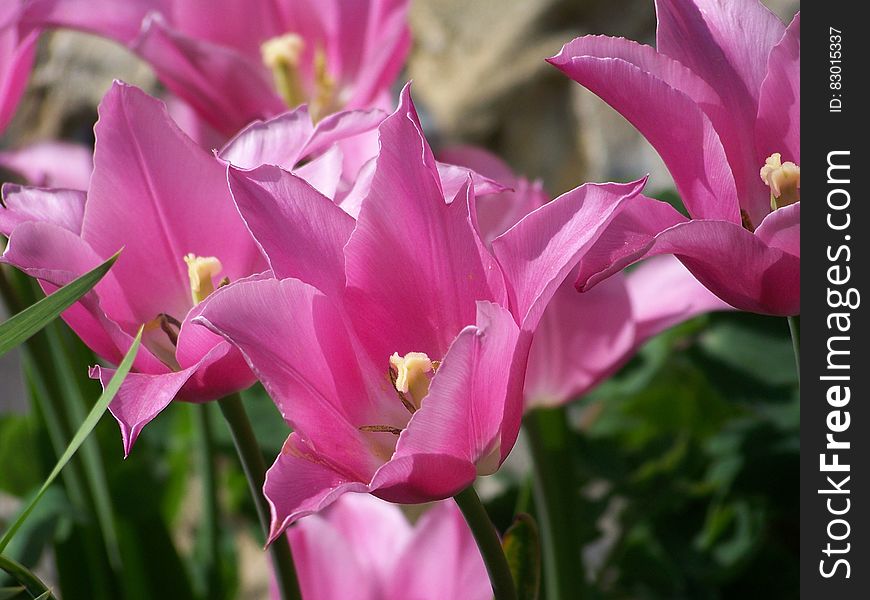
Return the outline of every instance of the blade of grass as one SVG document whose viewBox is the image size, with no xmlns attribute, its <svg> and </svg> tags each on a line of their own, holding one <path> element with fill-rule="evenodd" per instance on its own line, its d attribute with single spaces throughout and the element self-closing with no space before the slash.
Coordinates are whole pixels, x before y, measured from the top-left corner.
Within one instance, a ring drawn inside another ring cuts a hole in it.
<svg viewBox="0 0 870 600">
<path fill-rule="evenodd" d="M 0 324 L 0 356 L 28 339 L 57 317 L 65 310 L 95 286 L 113 265 L 119 254 L 116 254 L 99 266 L 59 289 L 54 293 L 42 299 Z"/>
<path fill-rule="evenodd" d="M 72 439 L 69 445 L 48 477 L 36 495 L 0 539 L 0 552 L 2 552 L 53 481 L 92 431 L 114 397 L 131 367 L 139 348 L 142 334 L 141 327 L 129 350 L 106 388 Z"/>
<path fill-rule="evenodd" d="M 49 599 L 53 597 L 48 587 L 36 576 L 28 569 L 19 563 L 5 556 L 0 555 L 0 570 L 4 571 L 12 577 L 23 586 L 30 595 L 42 599 Z"/>
</svg>

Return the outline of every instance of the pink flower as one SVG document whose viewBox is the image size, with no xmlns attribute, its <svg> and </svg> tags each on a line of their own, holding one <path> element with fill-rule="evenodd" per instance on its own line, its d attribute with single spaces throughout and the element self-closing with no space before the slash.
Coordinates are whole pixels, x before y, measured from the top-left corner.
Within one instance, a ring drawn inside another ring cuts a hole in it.
<svg viewBox="0 0 870 600">
<path fill-rule="evenodd" d="M 23 27 L 20 22 L 22 10 L 22 0 L 4 0 L 0 5 L 0 133 L 4 130 L 12 118 L 26 86 L 34 58 L 38 31 Z"/>
<path fill-rule="evenodd" d="M 564 404 L 595 387 L 625 364 L 643 343 L 663 330 L 704 312 L 729 309 L 727 305 L 703 286 L 672 256 L 659 256 L 648 260 L 629 273 L 616 273 L 591 290 L 581 293 L 574 288 L 575 270 L 566 278 L 550 301 L 536 330 L 530 351 L 524 389 L 526 409 Z M 479 149 L 462 147 L 451 149 L 439 155 L 444 161 L 468 167 L 507 186 L 512 190 L 480 197 L 477 202 L 478 221 L 484 240 L 488 244 L 530 212 L 550 201 L 539 182 L 531 182 L 515 175 L 497 158 Z"/>
<path fill-rule="evenodd" d="M 493 597 L 484 563 L 471 533 L 454 502 L 441 502 L 432 507 L 412 527 L 399 507 L 363 494 L 346 494 L 323 513 L 303 519 L 288 532 L 303 597 L 307 600 L 440 600 L 450 598 L 469 600 L 487 600 Z"/>
<path fill-rule="evenodd" d="M 757 0 L 657 0 L 658 25 L 656 49 L 623 39 L 589 36 L 572 41 L 548 61 L 605 100 L 631 122 L 660 153 L 692 218 L 686 219 L 666 204 L 640 199 L 627 207 L 598 245 L 581 262 L 578 285 L 584 289 L 646 255 L 674 253 L 701 282 L 728 303 L 742 310 L 779 315 L 794 315 L 800 312 L 800 205 L 799 201 L 800 127 L 800 14 L 786 27 Z"/>
<path fill-rule="evenodd" d="M 316 119 L 341 109 L 367 108 L 388 103 L 388 90 L 402 66 L 411 42 L 407 22 L 408 0 L 269 0 L 255 3 L 246 0 L 35 0 L 28 19 L 38 25 L 71 27 L 104 35 L 128 46 L 153 67 L 164 86 L 191 105 L 203 119 L 224 135 L 231 135 L 253 120 L 270 117 L 306 102 Z"/>
<path fill-rule="evenodd" d="M 190 321 L 202 310 L 210 291 L 225 280 L 234 281 L 265 270 L 265 263 L 236 210 L 228 190 L 224 165 L 192 142 L 171 122 L 162 103 L 127 85 L 116 83 L 101 102 L 95 133 L 94 169 L 87 192 L 4 186 L 5 209 L 0 209 L 0 230 L 10 238 L 2 260 L 40 279 L 48 293 L 84 273 L 123 248 L 120 258 L 96 288 L 62 316 L 84 342 L 103 359 L 118 364 L 139 327 L 145 323 L 144 342 L 131 372 L 110 408 L 121 426 L 124 448 L 128 453 L 140 430 L 174 398 L 197 402 L 211 400 L 251 385 L 255 378 L 236 349 L 202 327 L 191 327 Z M 106 384 L 113 370 L 96 366 L 91 373 Z"/>
<path fill-rule="evenodd" d="M 228 338 L 240 349 L 294 430 L 267 476 L 265 492 L 273 508 L 272 539 L 294 520 L 328 506 L 343 492 L 370 492 L 389 501 L 408 503 L 446 498 L 466 488 L 478 474 L 493 473 L 511 450 L 518 433 L 522 411 L 522 383 L 531 335 L 553 293 L 583 252 L 596 240 L 621 205 L 638 194 L 643 183 L 586 185 L 533 212 L 494 242 L 490 253 L 476 231 L 474 183 L 470 174 L 455 192 L 445 184 L 422 132 L 406 87 L 397 111 L 380 124 L 380 149 L 356 220 L 297 176 L 268 165 L 248 171 L 230 167 L 227 175 L 236 204 L 278 279 L 234 283 L 215 293 L 197 321 Z"/>
<path fill-rule="evenodd" d="M 41 187 L 63 188 L 86 191 L 93 166 L 92 153 L 90 149 L 78 144 L 63 142 L 40 142 L 19 149 L 0 152 L 0 165 L 22 176 L 29 184 Z"/>
</svg>

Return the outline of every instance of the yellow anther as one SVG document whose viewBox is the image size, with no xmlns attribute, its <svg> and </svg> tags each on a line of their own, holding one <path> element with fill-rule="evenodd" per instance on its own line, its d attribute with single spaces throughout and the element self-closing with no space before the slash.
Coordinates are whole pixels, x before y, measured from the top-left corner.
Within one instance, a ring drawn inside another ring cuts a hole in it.
<svg viewBox="0 0 870 600">
<path fill-rule="evenodd" d="M 766 159 L 765 164 L 760 171 L 761 180 L 771 189 L 771 211 L 800 201 L 800 167 L 791 161 L 781 162 L 781 153 L 775 153 Z"/>
<path fill-rule="evenodd" d="M 191 295 L 194 305 L 199 303 L 211 294 L 215 290 L 212 278 L 222 271 L 222 266 L 219 260 L 215 257 L 201 257 L 190 253 L 184 256 L 184 260 L 188 266 L 188 272 L 190 283 Z"/>
<path fill-rule="evenodd" d="M 390 365 L 396 372 L 395 384 L 396 390 L 405 395 L 417 410 L 419 409 L 422 401 L 428 393 L 432 374 L 436 367 L 425 353 L 411 352 L 402 357 L 395 353 L 390 357 Z"/>
<path fill-rule="evenodd" d="M 261 54 L 263 62 L 272 72 L 276 88 L 288 107 L 293 108 L 305 102 L 306 98 L 300 75 L 300 65 L 305 46 L 304 40 L 297 34 L 289 33 L 268 40 L 261 45 Z"/>
</svg>

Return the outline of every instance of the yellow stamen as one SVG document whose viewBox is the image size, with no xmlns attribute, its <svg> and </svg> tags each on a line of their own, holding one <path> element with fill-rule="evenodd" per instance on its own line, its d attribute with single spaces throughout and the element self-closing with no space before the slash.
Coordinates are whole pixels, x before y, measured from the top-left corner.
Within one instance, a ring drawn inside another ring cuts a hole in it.
<svg viewBox="0 0 870 600">
<path fill-rule="evenodd" d="M 210 295 L 215 290 L 212 278 L 216 276 L 222 270 L 222 266 L 219 260 L 215 257 L 201 257 L 190 253 L 184 256 L 184 260 L 188 266 L 188 273 L 190 282 L 191 296 L 195 306 Z"/>
<path fill-rule="evenodd" d="M 261 53 L 263 62 L 272 72 L 276 88 L 278 92 L 288 107 L 293 108 L 305 102 L 307 98 L 303 88 L 299 70 L 301 58 L 305 47 L 304 39 L 297 34 L 289 33 L 268 40 L 261 45 Z"/>
<path fill-rule="evenodd" d="M 765 165 L 760 169 L 760 176 L 763 181 L 771 190 L 771 210 L 790 205 L 800 201 L 800 167 L 791 161 L 781 162 L 781 153 L 775 153 L 766 159 Z"/>
<path fill-rule="evenodd" d="M 329 73 L 327 68 L 326 55 L 323 49 L 318 46 L 314 59 L 314 77 L 315 93 L 310 103 L 310 112 L 313 122 L 316 123 L 320 120 L 334 111 L 335 89 L 336 91 L 335 81 Z"/>
<path fill-rule="evenodd" d="M 390 366 L 396 370 L 395 389 L 405 395 L 417 410 L 419 409 L 422 401 L 428 393 L 432 374 L 435 369 L 435 365 L 425 353 L 411 352 L 402 357 L 395 353 L 390 357 Z"/>
</svg>

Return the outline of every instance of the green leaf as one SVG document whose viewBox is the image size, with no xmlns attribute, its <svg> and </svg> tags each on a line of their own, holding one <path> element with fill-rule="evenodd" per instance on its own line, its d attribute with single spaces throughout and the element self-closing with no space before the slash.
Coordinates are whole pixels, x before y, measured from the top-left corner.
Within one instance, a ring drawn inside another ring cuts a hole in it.
<svg viewBox="0 0 870 600">
<path fill-rule="evenodd" d="M 16 561 L 0 554 L 0 570 L 4 571 L 22 585 L 31 596 L 36 596 L 38 593 L 38 599 L 49 599 L 53 597 L 48 587 L 35 575 L 28 569 Z"/>
<path fill-rule="evenodd" d="M 23 598 L 23 593 L 27 590 L 22 586 L 18 586 L 14 587 L 0 587 L 0 600 L 11 600 L 17 598 L 20 594 Z"/>
<path fill-rule="evenodd" d="M 539 531 L 536 522 L 529 514 L 519 514 L 512 525 L 505 533 L 502 544 L 507 561 L 516 587 L 518 600 L 538 600 L 541 578 L 541 559 Z"/>
<path fill-rule="evenodd" d="M 66 450 L 61 456 L 56 465 L 36 495 L 13 523 L 0 540 L 0 553 L 4 550 L 15 533 L 19 529 L 53 481 L 87 438 L 100 419 L 117 392 L 130 369 L 138 351 L 142 335 L 141 327 L 129 350 L 104 391 L 74 436 Z"/>
<path fill-rule="evenodd" d="M 117 259 L 119 252 L 97 267 L 66 285 L 0 324 L 0 356 L 28 339 L 56 318 L 65 310 L 95 286 L 108 271 Z"/>
</svg>

